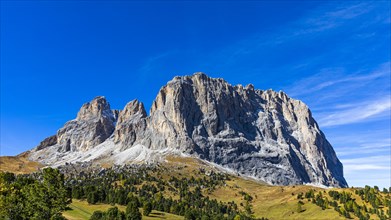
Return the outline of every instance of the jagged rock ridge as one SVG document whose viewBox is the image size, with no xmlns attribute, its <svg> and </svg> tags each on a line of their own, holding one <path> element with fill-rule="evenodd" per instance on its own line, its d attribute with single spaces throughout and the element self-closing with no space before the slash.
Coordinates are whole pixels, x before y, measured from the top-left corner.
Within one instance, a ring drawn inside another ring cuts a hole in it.
<svg viewBox="0 0 391 220">
<path fill-rule="evenodd" d="M 233 86 L 222 79 L 211 78 L 202 73 L 197 73 L 191 76 L 176 77 L 161 88 L 152 106 L 148 117 L 142 103 L 136 100 L 129 102 L 121 112 L 111 110 L 109 105 L 103 97 L 98 97 L 81 108 L 76 119 L 69 122 L 57 132 L 56 136 L 42 142 L 31 154 L 31 159 L 52 164 L 54 160 L 47 160 L 46 156 L 55 157 L 60 161 L 64 158 L 72 158 L 74 162 L 83 157 L 82 151 L 90 155 L 100 153 L 95 159 L 113 157 L 120 154 L 122 159 L 131 154 L 144 154 L 143 160 L 148 160 L 145 155 L 152 155 L 152 152 L 180 152 L 195 156 L 248 176 L 254 177 L 272 184 L 287 185 L 309 183 L 343 187 L 347 186 L 343 173 L 342 165 L 338 159 L 332 147 L 318 127 L 307 106 L 300 101 L 289 98 L 285 93 L 270 90 L 264 91 L 255 89 L 251 84 L 245 87 L 239 85 Z M 136 157 L 130 157 L 127 162 L 131 162 Z"/>
</svg>

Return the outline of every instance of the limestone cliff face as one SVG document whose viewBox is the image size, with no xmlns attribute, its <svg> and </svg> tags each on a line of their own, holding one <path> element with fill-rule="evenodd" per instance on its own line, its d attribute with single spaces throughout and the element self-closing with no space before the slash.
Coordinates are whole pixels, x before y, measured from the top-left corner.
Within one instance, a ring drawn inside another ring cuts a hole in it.
<svg viewBox="0 0 391 220">
<path fill-rule="evenodd" d="M 109 104 L 104 97 L 99 96 L 95 98 L 90 102 L 83 105 L 77 115 L 77 118 L 66 123 L 62 128 L 58 130 L 56 135 L 46 139 L 37 147 L 37 151 L 50 146 L 56 146 L 58 151 L 62 152 L 85 151 L 105 141 L 113 132 L 115 128 L 115 123 L 119 112 L 111 110 Z"/>
<path fill-rule="evenodd" d="M 57 132 L 57 143 L 63 147 L 62 151 L 85 151 L 105 141 L 113 132 L 115 128 L 115 124 L 118 113 L 117 111 L 112 111 L 109 104 L 104 97 L 100 96 L 85 104 L 81 108 L 76 119 L 68 122 Z"/>
<path fill-rule="evenodd" d="M 145 119 L 147 115 L 143 104 L 137 100 L 133 100 L 126 105 L 124 109 L 119 114 L 118 121 L 114 133 L 114 142 L 122 144 L 122 149 L 130 148 L 136 141 L 140 142 L 141 133 L 145 131 L 147 124 Z"/>
<path fill-rule="evenodd" d="M 307 106 L 300 101 L 289 98 L 285 93 L 269 90 L 265 91 L 254 89 L 253 85 L 243 86 L 233 86 L 222 79 L 211 78 L 202 73 L 197 73 L 191 76 L 176 77 L 161 88 L 151 108 L 149 117 L 147 116 L 143 104 L 136 100 L 129 102 L 119 114 L 117 119 L 117 113 L 111 110 L 106 100 L 98 98 L 83 106 L 78 115 L 77 119 L 69 122 L 57 133 L 57 142 L 54 146 L 65 151 L 86 151 L 105 141 L 112 141 L 121 152 L 138 145 L 142 145 L 151 150 L 163 150 L 168 148 L 198 157 L 236 171 L 246 176 L 251 176 L 265 181 L 272 184 L 287 185 L 309 183 L 322 184 L 328 186 L 347 186 L 343 173 L 342 165 L 338 159 L 332 147 L 318 127 Z"/>
</svg>

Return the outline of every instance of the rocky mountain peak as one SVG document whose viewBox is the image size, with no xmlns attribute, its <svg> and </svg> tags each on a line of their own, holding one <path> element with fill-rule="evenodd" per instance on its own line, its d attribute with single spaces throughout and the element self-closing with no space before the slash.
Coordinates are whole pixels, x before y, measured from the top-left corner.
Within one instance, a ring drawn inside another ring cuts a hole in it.
<svg viewBox="0 0 391 220">
<path fill-rule="evenodd" d="M 68 121 L 63 127 L 58 130 L 56 135 L 45 139 L 36 149 L 38 151 L 49 146 L 53 146 L 59 152 L 69 152 L 86 151 L 103 142 L 113 133 L 118 116 L 118 111 L 110 109 L 110 105 L 103 96 L 98 96 L 91 101 L 84 104 L 79 111 L 75 120 Z"/>
<path fill-rule="evenodd" d="M 319 128 L 309 109 L 303 102 L 291 98 L 282 91 L 264 90 L 255 89 L 252 83 L 246 86 L 238 85 L 234 86 L 220 78 L 212 78 L 203 73 L 196 73 L 190 76 L 178 76 L 162 87 L 152 105 L 149 117 L 146 113 L 143 104 L 137 100 L 129 102 L 116 118 L 118 111 L 112 111 L 107 101 L 101 96 L 82 106 L 76 120 L 71 121 L 58 131 L 56 137 L 44 141 L 40 150 L 30 158 L 36 159 L 45 152 L 52 152 L 51 149 L 58 149 L 62 152 L 69 152 L 67 158 L 79 159 L 80 155 L 71 152 L 84 152 L 89 153 L 106 152 L 92 158 L 103 157 L 130 163 L 133 159 L 149 161 L 155 153 L 159 159 L 162 152 L 176 152 L 185 153 L 235 171 L 242 175 L 257 178 L 271 184 L 286 185 L 309 183 L 331 186 L 347 186 L 343 173 L 342 165 L 338 159 L 332 147 Z M 113 148 L 102 150 L 102 146 L 113 146 Z M 42 159 L 40 161 L 54 161 Z"/>
<path fill-rule="evenodd" d="M 142 136 L 141 133 L 145 130 L 147 125 L 145 119 L 147 116 L 144 106 L 142 102 L 140 102 L 136 99 L 128 103 L 123 110 L 119 113 L 118 121 L 114 133 L 114 142 L 119 144 L 123 146 L 120 148 L 124 149 L 129 146 L 132 146 L 137 139 L 137 137 Z"/>
<path fill-rule="evenodd" d="M 88 120 L 92 118 L 100 117 L 103 115 L 110 115 L 111 113 L 110 104 L 109 104 L 104 96 L 97 96 L 91 101 L 84 104 L 83 105 L 79 111 L 77 115 L 77 120 Z"/>
<path fill-rule="evenodd" d="M 132 118 L 136 116 L 140 118 L 145 118 L 147 115 L 144 106 L 144 104 L 136 99 L 132 101 L 128 103 L 127 103 L 123 110 L 119 113 L 118 122 L 119 123 L 121 123 Z"/>
</svg>

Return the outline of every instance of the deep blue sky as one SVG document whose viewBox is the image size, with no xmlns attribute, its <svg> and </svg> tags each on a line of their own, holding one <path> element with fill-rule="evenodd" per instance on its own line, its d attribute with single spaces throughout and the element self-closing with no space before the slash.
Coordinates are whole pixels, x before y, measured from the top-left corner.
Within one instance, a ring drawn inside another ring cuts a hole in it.
<svg viewBox="0 0 391 220">
<path fill-rule="evenodd" d="M 391 124 L 390 63 L 390 2 L 374 1 L 265 1 L 227 1 L 211 2 L 149 1 L 1 1 L 1 128 L 0 155 L 15 155 L 36 146 L 42 139 L 53 134 L 67 121 L 74 118 L 82 104 L 99 95 L 105 95 L 113 108 L 122 109 L 128 101 L 136 98 L 144 102 L 148 109 L 161 86 L 177 75 L 185 75 L 200 71 L 214 77 L 222 77 L 232 84 L 254 84 L 256 88 L 282 90 L 292 97 L 303 100 L 312 110 L 313 114 L 344 164 L 345 175 L 349 184 L 356 186 L 368 185 L 391 186 L 390 161 Z"/>
</svg>

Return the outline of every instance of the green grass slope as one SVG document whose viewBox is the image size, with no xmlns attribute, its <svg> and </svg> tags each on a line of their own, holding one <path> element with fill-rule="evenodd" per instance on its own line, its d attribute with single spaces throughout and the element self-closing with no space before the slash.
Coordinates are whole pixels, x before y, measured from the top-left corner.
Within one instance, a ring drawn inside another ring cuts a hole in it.
<svg viewBox="0 0 391 220">
<path fill-rule="evenodd" d="M 102 211 L 106 211 L 113 206 L 106 204 L 97 204 L 93 205 L 89 204 L 85 201 L 79 200 L 73 200 L 73 202 L 69 205 L 70 209 L 71 210 L 64 211 L 63 216 L 69 220 L 88 220 L 93 213 L 93 212 L 98 210 Z M 168 213 L 153 210 L 149 216 L 143 216 L 143 218 L 141 219 L 150 220 L 166 219 L 175 220 L 181 220 L 185 219 L 181 216 L 179 216 Z M 126 207 L 125 206 L 117 205 L 117 206 L 121 211 L 125 211 Z M 142 210 L 140 207 L 140 211 L 142 214 Z"/>
<path fill-rule="evenodd" d="M 372 204 L 355 193 L 358 188 L 333 189 L 324 189 L 311 186 L 302 185 L 294 186 L 271 186 L 259 181 L 257 181 L 230 174 L 228 179 L 222 184 L 217 185 L 212 188 L 202 187 L 202 195 L 226 203 L 231 202 L 235 202 L 238 206 L 240 210 L 245 211 L 246 207 L 251 207 L 252 217 L 265 217 L 272 220 L 287 219 L 347 219 L 330 206 L 322 209 L 311 200 L 307 198 L 299 199 L 298 194 L 304 194 L 310 190 L 314 190 L 315 194 L 322 193 L 323 198 L 331 202 L 332 198 L 327 193 L 332 190 L 340 192 L 350 193 L 355 202 L 361 206 L 365 205 L 368 209 L 372 209 Z M 196 158 L 168 156 L 164 163 L 160 164 L 157 171 L 148 171 L 150 175 L 162 180 L 169 186 L 169 182 L 172 177 L 179 178 L 196 178 L 205 179 L 212 178 L 207 174 L 211 171 L 216 172 L 221 172 L 215 167 Z M 85 200 L 80 200 L 74 199 L 69 209 L 62 214 L 69 220 L 84 219 L 89 219 L 93 212 L 97 210 L 104 211 L 113 206 L 106 204 L 89 205 Z M 28 161 L 24 155 L 16 157 L 0 157 L 0 171 L 6 171 L 18 173 L 27 173 L 36 171 L 41 166 L 37 163 Z M 382 204 L 375 209 L 380 212 L 389 213 L 390 208 L 386 205 L 390 198 L 390 193 L 377 192 L 377 196 Z M 150 216 L 143 216 L 143 219 L 184 219 L 183 217 L 154 210 Z M 178 191 L 166 190 L 161 192 L 163 196 L 175 199 L 179 199 Z M 140 184 L 135 184 L 134 187 L 138 189 L 145 185 L 157 185 L 157 182 L 143 180 Z M 378 214 L 368 212 L 370 219 L 379 219 Z M 124 180 L 116 180 L 114 183 L 119 186 L 124 186 Z M 120 210 L 126 210 L 124 206 L 117 205 Z M 351 219 L 358 219 L 355 215 L 351 213 Z M 299 207 L 299 200 L 304 204 Z M 343 207 L 342 203 L 338 202 L 339 206 Z M 251 200 L 245 198 L 250 195 Z M 200 172 L 201 169 L 205 171 Z"/>
</svg>

